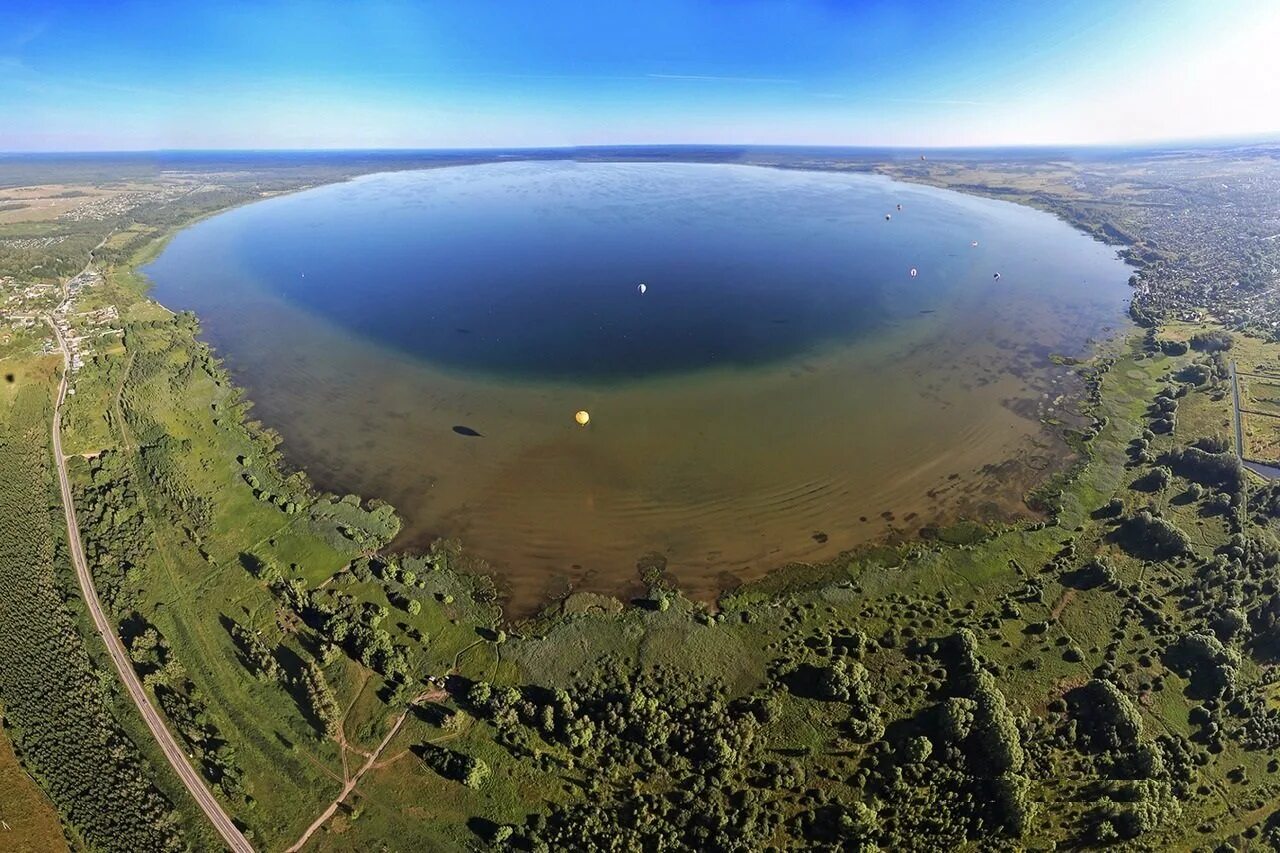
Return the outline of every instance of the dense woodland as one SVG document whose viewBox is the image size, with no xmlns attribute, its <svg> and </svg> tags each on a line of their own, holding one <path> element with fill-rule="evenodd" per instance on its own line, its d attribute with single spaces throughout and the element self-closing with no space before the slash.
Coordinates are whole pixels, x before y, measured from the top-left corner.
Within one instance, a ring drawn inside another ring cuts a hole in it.
<svg viewBox="0 0 1280 853">
<path fill-rule="evenodd" d="M 48 431 L 52 409 L 51 386 L 30 385 L 12 396 L 0 411 L 0 634 L 0 695 L 4 696 L 5 722 L 19 756 L 55 802 L 74 831 L 95 849 L 124 851 L 181 849 L 172 808 L 151 781 L 154 772 L 112 716 L 110 692 L 115 687 L 88 656 L 69 602 L 69 569 L 63 547 L 61 508 L 54 497 Z"/>
</svg>

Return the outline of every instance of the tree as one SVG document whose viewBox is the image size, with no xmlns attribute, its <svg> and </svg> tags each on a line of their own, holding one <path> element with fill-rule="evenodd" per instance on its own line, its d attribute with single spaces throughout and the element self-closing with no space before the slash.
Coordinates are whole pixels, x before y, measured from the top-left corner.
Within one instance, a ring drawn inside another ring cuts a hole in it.
<svg viewBox="0 0 1280 853">
<path fill-rule="evenodd" d="M 1030 783 L 1026 776 L 1015 773 L 1003 773 L 995 781 L 995 800 L 1004 820 L 1007 831 L 1015 837 L 1021 837 L 1027 834 L 1037 806 L 1030 796 Z"/>
<path fill-rule="evenodd" d="M 1070 695 L 1074 716 L 1080 721 L 1082 734 L 1098 747 L 1110 750 L 1127 750 L 1136 747 L 1142 731 L 1142 718 L 1137 708 L 1114 683 L 1096 677 Z"/>
<path fill-rule="evenodd" d="M 492 693 L 492 687 L 488 682 L 482 681 L 477 681 L 471 685 L 468 690 L 466 698 L 468 703 L 473 706 L 479 708 L 487 705 Z"/>
<path fill-rule="evenodd" d="M 340 710 L 331 688 L 315 661 L 306 661 L 300 677 L 312 715 L 319 724 L 324 736 L 332 738 L 337 734 L 340 722 Z"/>
<path fill-rule="evenodd" d="M 850 806 L 841 810 L 837 822 L 837 833 L 840 839 L 850 846 L 852 850 L 864 851 L 868 853 L 876 849 L 872 842 L 878 827 L 878 816 L 874 809 L 859 800 Z"/>
<path fill-rule="evenodd" d="M 1129 550 L 1157 559 L 1168 559 L 1190 552 L 1190 540 L 1182 530 L 1167 520 L 1154 515 L 1148 510 L 1143 509 L 1124 524 L 1124 541 Z"/>
<path fill-rule="evenodd" d="M 239 647 L 250 670 L 259 678 L 265 680 L 274 680 L 279 678 L 280 668 L 272 652 L 256 633 L 233 621 L 230 627 L 231 636 Z"/>
<path fill-rule="evenodd" d="M 469 788 L 478 788 L 486 780 L 489 774 L 489 767 L 483 760 L 469 756 L 464 756 L 462 775 L 460 781 Z"/>
<path fill-rule="evenodd" d="M 1172 473 L 1167 466 L 1157 466 L 1133 482 L 1132 487 L 1136 490 L 1155 493 L 1165 490 L 1170 484 L 1172 480 Z"/>
<path fill-rule="evenodd" d="M 1139 779 L 1125 781 L 1115 786 L 1110 793 L 1111 798 L 1121 805 L 1111 811 L 1110 820 L 1123 838 L 1134 838 L 1158 828 L 1162 824 L 1181 815 L 1181 806 L 1177 798 L 1173 796 L 1168 783 L 1160 780 Z"/>
<path fill-rule="evenodd" d="M 468 787 L 477 788 L 489 777 L 489 766 L 482 760 L 466 754 L 424 742 L 416 749 L 423 761 L 436 772 L 445 778 L 460 782 Z"/>
<path fill-rule="evenodd" d="M 1218 697 L 1234 688 L 1239 660 L 1235 650 L 1226 648 L 1214 635 L 1203 632 L 1195 632 L 1184 637 L 1169 651 L 1168 662 L 1172 668 L 1191 679 L 1191 687 L 1195 692 L 1207 697 Z"/>
<path fill-rule="evenodd" d="M 998 775 L 1008 772 L 1017 772 L 1021 770 L 1025 759 L 1015 718 L 1008 708 L 1004 697 L 991 674 L 983 670 L 978 675 L 978 685 L 973 697 L 976 704 L 974 734 L 977 739 L 983 757 L 991 775 Z"/>
<path fill-rule="evenodd" d="M 967 739 L 972 732 L 976 703 L 971 699 L 963 697 L 948 697 L 938 708 L 939 730 L 947 740 L 953 743 L 960 743 Z"/>
<path fill-rule="evenodd" d="M 924 736 L 913 736 L 906 741 L 905 752 L 907 758 L 911 763 L 918 764 L 922 763 L 930 757 L 933 749 L 933 745 L 929 738 Z"/>
<path fill-rule="evenodd" d="M 1190 340 L 1190 347 L 1196 351 L 1210 353 L 1223 352 L 1231 349 L 1234 344 L 1234 338 L 1230 333 L 1224 330 L 1212 330 L 1194 334 Z"/>
<path fill-rule="evenodd" d="M 361 556 L 352 561 L 349 567 L 349 571 L 357 581 L 362 583 L 371 581 L 373 578 L 373 573 L 371 563 L 369 557 Z"/>
</svg>

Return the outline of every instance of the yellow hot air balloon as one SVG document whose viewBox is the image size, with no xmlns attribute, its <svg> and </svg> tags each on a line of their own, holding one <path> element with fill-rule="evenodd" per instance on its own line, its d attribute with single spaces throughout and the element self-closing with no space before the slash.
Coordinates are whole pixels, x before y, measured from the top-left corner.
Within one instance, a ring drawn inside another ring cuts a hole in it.
<svg viewBox="0 0 1280 853">
<path fill-rule="evenodd" d="M 576 422 L 581 426 L 585 426 L 589 423 L 590 417 L 589 413 L 585 410 L 578 410 L 574 417 Z"/>
</svg>

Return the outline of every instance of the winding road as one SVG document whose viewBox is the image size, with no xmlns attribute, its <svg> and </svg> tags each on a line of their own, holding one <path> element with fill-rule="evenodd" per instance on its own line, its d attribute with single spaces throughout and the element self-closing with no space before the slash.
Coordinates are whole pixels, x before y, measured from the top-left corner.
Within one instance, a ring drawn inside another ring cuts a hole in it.
<svg viewBox="0 0 1280 853">
<path fill-rule="evenodd" d="M 123 684 L 158 745 L 182 783 L 212 824 L 228 848 L 236 853 L 253 853 L 253 847 L 237 827 L 188 760 L 183 749 L 169 730 L 147 695 L 129 659 L 123 644 L 104 612 L 85 558 L 61 438 L 61 419 L 71 365 L 71 353 L 57 324 L 51 319 L 46 319 L 54 333 L 63 356 L 64 366 L 58 390 L 52 421 L 52 440 L 67 528 L 69 549 L 85 603 Z"/>
</svg>

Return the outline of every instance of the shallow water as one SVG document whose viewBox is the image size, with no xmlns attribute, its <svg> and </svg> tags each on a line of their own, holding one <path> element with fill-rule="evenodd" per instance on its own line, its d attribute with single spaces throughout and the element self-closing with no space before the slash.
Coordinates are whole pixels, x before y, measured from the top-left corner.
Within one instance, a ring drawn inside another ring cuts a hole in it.
<svg viewBox="0 0 1280 853">
<path fill-rule="evenodd" d="M 518 612 L 569 586 L 617 592 L 636 582 L 637 564 L 662 559 L 684 586 L 701 595 L 794 559 L 820 559 L 876 537 L 962 516 L 999 519 L 1019 513 L 1023 494 L 1064 451 L 1039 422 L 1072 385 L 1070 371 L 1049 364 L 1048 353 L 1080 354 L 1091 338 L 1122 322 L 1128 271 L 1111 250 L 1037 210 L 872 177 L 713 165 L 561 163 L 501 164 L 371 176 L 233 210 L 183 231 L 148 269 L 161 303 L 198 312 L 208 336 L 257 405 L 254 413 L 283 434 L 286 454 L 325 488 L 387 498 L 406 515 L 409 544 L 440 534 L 460 537 L 498 572 Z M 585 429 L 572 420 L 580 408 L 592 413 Z"/>
</svg>

